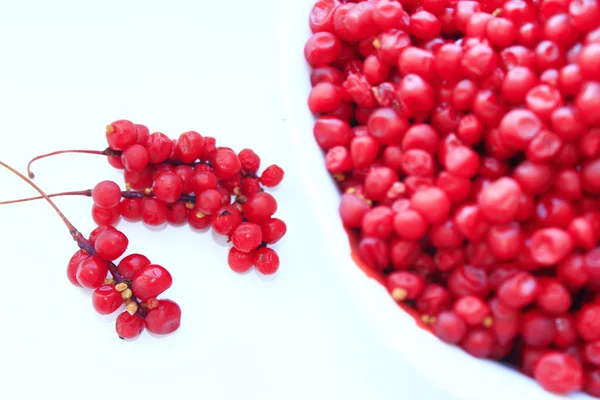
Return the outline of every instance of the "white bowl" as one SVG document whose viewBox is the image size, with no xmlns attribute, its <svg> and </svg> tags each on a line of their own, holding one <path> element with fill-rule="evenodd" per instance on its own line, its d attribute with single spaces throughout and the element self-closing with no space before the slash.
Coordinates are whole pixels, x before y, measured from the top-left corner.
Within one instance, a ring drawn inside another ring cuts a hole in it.
<svg viewBox="0 0 600 400">
<path fill-rule="evenodd" d="M 391 299 L 386 290 L 374 280 L 367 277 L 352 261 L 348 240 L 338 216 L 339 193 L 324 168 L 323 155 L 314 140 L 312 133 L 313 117 L 309 111 L 306 102 L 310 89 L 309 75 L 310 70 L 304 59 L 303 46 L 310 33 L 308 18 L 314 0 L 290 0 L 281 2 L 281 82 L 286 120 L 295 149 L 298 165 L 302 165 L 304 188 L 313 199 L 319 199 L 309 204 L 322 223 L 321 228 L 329 239 L 328 246 L 334 254 L 334 259 L 339 260 L 333 266 L 356 301 L 356 306 L 381 334 L 382 339 L 388 341 L 398 353 L 389 357 L 397 357 L 417 370 L 432 383 L 457 399 L 474 400 L 538 399 L 543 400 L 566 398 L 545 392 L 534 380 L 496 362 L 480 360 L 470 356 L 458 348 L 444 344 L 431 334 L 418 327 L 413 318 L 400 309 Z M 583 394 L 573 394 L 568 399 L 592 399 Z"/>
</svg>

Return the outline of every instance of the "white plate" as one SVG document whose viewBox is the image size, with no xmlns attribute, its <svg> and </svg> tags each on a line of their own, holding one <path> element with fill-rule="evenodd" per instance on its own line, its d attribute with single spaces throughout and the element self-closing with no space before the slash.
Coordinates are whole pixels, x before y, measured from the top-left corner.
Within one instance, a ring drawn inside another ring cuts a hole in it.
<svg viewBox="0 0 600 400">
<path fill-rule="evenodd" d="M 475 359 L 456 347 L 448 346 L 417 326 L 412 318 L 395 305 L 385 289 L 374 280 L 366 277 L 358 268 L 351 265 L 350 249 L 340 221 L 330 217 L 337 214 L 339 195 L 334 188 L 334 183 L 324 171 L 323 154 L 314 141 L 312 134 L 313 118 L 305 103 L 310 90 L 309 74 L 310 70 L 304 59 L 303 52 L 304 43 L 311 33 L 307 21 L 314 0 L 297 0 L 283 2 L 282 15 L 285 29 L 281 38 L 282 48 L 282 84 L 290 134 L 293 138 L 298 162 L 304 165 L 303 184 L 316 200 L 310 204 L 321 221 L 321 226 L 328 238 L 328 245 L 338 261 L 334 266 L 352 294 L 356 305 L 385 340 L 392 344 L 397 354 L 389 357 L 398 356 L 428 378 L 432 385 L 438 385 L 458 399 L 471 400 L 505 400 L 510 398 L 527 399 L 553 399 L 564 398 L 543 391 L 535 381 L 519 373 L 494 362 Z M 575 399 L 592 399 L 583 393 L 568 397 Z"/>
</svg>

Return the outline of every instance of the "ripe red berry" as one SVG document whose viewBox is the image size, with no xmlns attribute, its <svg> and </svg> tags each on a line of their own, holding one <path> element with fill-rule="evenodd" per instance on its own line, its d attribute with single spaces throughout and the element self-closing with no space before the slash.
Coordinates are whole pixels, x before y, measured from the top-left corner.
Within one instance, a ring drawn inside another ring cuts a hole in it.
<svg viewBox="0 0 600 400">
<path fill-rule="evenodd" d="M 244 149 L 237 154 L 243 169 L 250 172 L 256 173 L 260 166 L 260 158 L 253 150 L 249 149 Z"/>
<path fill-rule="evenodd" d="M 248 271 L 253 265 L 254 259 L 254 252 L 246 253 L 241 251 L 234 247 L 232 247 L 228 254 L 228 265 L 234 272 L 241 273 Z"/>
<path fill-rule="evenodd" d="M 98 256 L 104 260 L 112 261 L 122 256 L 127 248 L 129 243 L 128 238 L 121 232 L 115 229 L 107 229 L 98 236 L 95 242 L 94 247 Z"/>
<path fill-rule="evenodd" d="M 261 175 L 260 179 L 260 183 L 267 187 L 274 187 L 280 184 L 283 179 L 284 175 L 284 171 L 279 166 L 275 165 L 271 165 L 265 169 Z"/>
<path fill-rule="evenodd" d="M 252 223 L 244 222 L 237 227 L 234 231 L 231 238 L 234 246 L 239 250 L 246 253 L 250 252 L 254 250 L 261 244 L 262 240 L 262 231 L 259 225 Z"/>
<path fill-rule="evenodd" d="M 175 158 L 185 163 L 191 163 L 202 157 L 204 150 L 204 138 L 198 133 L 194 131 L 188 131 L 180 135 L 175 145 L 174 152 Z"/>
<path fill-rule="evenodd" d="M 120 261 L 118 265 L 118 269 L 120 273 L 124 279 L 132 279 L 136 273 L 145 267 L 151 264 L 150 260 L 146 256 L 139 254 L 133 254 L 129 255 L 125 257 Z"/>
<path fill-rule="evenodd" d="M 277 211 L 277 202 L 273 196 L 264 192 L 259 192 L 244 203 L 242 207 L 242 211 L 244 215 L 249 222 L 258 223 L 264 222 L 272 216 Z"/>
<path fill-rule="evenodd" d="M 227 236 L 231 235 L 234 230 L 242 223 L 242 215 L 238 208 L 234 206 L 226 206 L 221 208 L 216 212 L 212 225 L 215 232 L 222 235 Z"/>
<path fill-rule="evenodd" d="M 583 370 L 581 365 L 576 358 L 569 354 L 558 352 L 551 352 L 540 357 L 534 368 L 534 375 L 536 380 L 547 390 L 559 394 L 566 394 L 577 390 L 581 390 L 583 386 Z"/>
<path fill-rule="evenodd" d="M 77 280 L 82 287 L 93 289 L 100 287 L 103 283 L 108 273 L 108 268 L 104 260 L 97 256 L 92 256 L 82 260 L 77 269 L 76 276 Z"/>
<path fill-rule="evenodd" d="M 128 171 L 135 172 L 139 172 L 143 170 L 148 164 L 150 159 L 149 154 L 145 147 L 140 144 L 135 144 L 124 150 L 121 156 L 121 161 L 124 168 Z"/>
<path fill-rule="evenodd" d="M 115 150 L 123 150 L 136 143 L 137 139 L 137 131 L 135 126 L 132 122 L 125 120 L 118 120 L 106 126 L 106 138 L 110 147 Z"/>
<path fill-rule="evenodd" d="M 144 320 L 144 324 L 147 330 L 152 333 L 157 334 L 165 335 L 173 332 L 179 328 L 181 323 L 181 310 L 177 303 L 170 300 L 159 300 L 157 307 L 149 311 Z"/>
<path fill-rule="evenodd" d="M 95 310 L 99 313 L 103 315 L 107 315 L 112 313 L 118 309 L 122 305 L 123 301 L 121 294 L 115 289 L 115 285 L 110 284 L 108 285 L 104 285 L 98 288 L 93 292 L 92 297 L 92 303 Z"/>
<path fill-rule="evenodd" d="M 108 209 L 116 207 L 119 203 L 121 199 L 121 191 L 119 187 L 115 182 L 111 181 L 102 181 L 96 185 L 92 191 L 92 198 L 95 205 L 99 207 Z"/>
<path fill-rule="evenodd" d="M 172 286 L 172 278 L 170 274 L 166 269 L 159 265 L 152 264 L 144 267 L 134 274 L 131 284 L 131 289 L 137 298 L 143 301 L 153 297 L 156 297 Z"/>
<path fill-rule="evenodd" d="M 133 339 L 137 337 L 142 331 L 144 327 L 144 319 L 138 314 L 130 314 L 129 312 L 125 311 L 118 316 L 116 322 L 116 331 L 119 337 L 125 339 Z"/>
<path fill-rule="evenodd" d="M 88 253 L 83 250 L 79 250 L 70 258 L 67 268 L 67 276 L 70 282 L 74 285 L 80 287 L 82 286 L 78 281 L 76 276 L 79 265 L 83 261 L 91 257 Z"/>
<path fill-rule="evenodd" d="M 265 247 L 263 247 L 254 252 L 253 259 L 253 263 L 258 272 L 264 275 L 271 275 L 278 271 L 279 265 L 279 258 L 276 252 L 272 249 Z"/>
</svg>

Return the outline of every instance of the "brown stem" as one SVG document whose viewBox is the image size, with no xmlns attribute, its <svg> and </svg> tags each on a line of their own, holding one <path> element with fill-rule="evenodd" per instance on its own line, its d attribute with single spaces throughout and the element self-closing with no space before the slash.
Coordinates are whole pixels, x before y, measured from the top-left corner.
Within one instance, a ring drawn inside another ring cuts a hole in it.
<svg viewBox="0 0 600 400">
<path fill-rule="evenodd" d="M 79 196 L 92 197 L 92 189 L 86 189 L 88 190 L 75 191 L 71 191 L 49 194 L 45 196 L 37 196 L 26 198 L 4 201 L 0 201 L 0 205 L 4 205 L 20 203 L 49 198 L 68 196 Z M 121 194 L 122 198 L 137 199 L 148 197 L 153 197 L 154 193 L 150 190 L 148 191 L 122 191 Z M 191 195 L 183 195 L 177 200 L 180 202 L 190 202 L 195 204 L 196 200 L 196 197 Z"/>
<path fill-rule="evenodd" d="M 69 230 L 72 237 L 77 243 L 79 248 L 83 250 L 92 256 L 96 256 L 97 252 L 91 242 L 84 237 L 74 226 L 60 210 L 47 194 L 33 182 L 8 164 L 0 161 L 0 165 L 15 174 L 32 187 L 40 194 L 40 198 L 45 199 L 56 212 Z M 117 267 L 113 262 L 105 261 L 110 272 L 116 283 L 122 283 L 124 280 Z M 138 305 L 138 309 L 142 317 L 145 317 L 145 312 L 139 307 L 139 303 L 135 297 L 131 297 Z M 77 193 L 80 194 L 87 191 L 83 191 Z"/>
<path fill-rule="evenodd" d="M 56 155 L 72 153 L 81 154 L 88 154 L 109 156 L 113 156 L 120 155 L 122 152 L 117 152 L 109 148 L 103 151 L 93 150 L 66 150 L 56 151 L 38 156 L 30 160 L 27 166 L 27 170 L 29 178 L 33 179 L 35 175 L 31 170 L 31 166 L 35 161 L 52 156 Z"/>
<path fill-rule="evenodd" d="M 73 153 L 78 154 L 87 154 L 107 156 L 115 156 L 120 157 L 123 152 L 115 150 L 108 148 L 102 151 L 96 150 L 64 150 L 56 151 L 41 155 L 34 158 L 29 161 L 27 168 L 29 178 L 33 179 L 36 175 L 31 171 L 31 167 L 34 162 L 39 160 L 45 158 L 56 155 Z M 190 163 L 185 163 L 180 161 L 174 160 L 167 160 L 162 163 L 174 165 L 176 166 L 185 165 L 193 167 L 202 164 L 212 166 L 212 163 L 209 161 L 201 161 Z"/>
</svg>

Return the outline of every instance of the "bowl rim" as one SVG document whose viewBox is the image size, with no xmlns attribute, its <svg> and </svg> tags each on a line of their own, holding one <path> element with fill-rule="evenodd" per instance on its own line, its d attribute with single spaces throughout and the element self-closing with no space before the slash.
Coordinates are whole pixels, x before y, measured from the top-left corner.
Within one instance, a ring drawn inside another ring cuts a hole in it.
<svg viewBox="0 0 600 400">
<path fill-rule="evenodd" d="M 308 109 L 306 102 L 310 88 L 309 78 L 310 70 L 303 56 L 303 46 L 310 33 L 308 18 L 314 0 L 280 0 L 279 44 L 280 58 L 280 79 L 285 126 L 294 149 L 293 153 L 303 187 L 308 197 L 319 201 L 311 201 L 307 205 L 321 223 L 322 235 L 326 238 L 332 263 L 328 264 L 336 270 L 356 307 L 369 323 L 374 325 L 381 338 L 397 351 L 394 356 L 418 372 L 441 390 L 458 399 L 471 400 L 480 400 L 484 394 L 487 400 L 504 400 L 508 398 L 523 398 L 539 400 L 563 399 L 592 400 L 590 396 L 579 392 L 565 397 L 546 392 L 532 379 L 498 362 L 476 359 L 455 346 L 446 345 L 431 334 L 417 326 L 413 318 L 396 305 L 387 292 L 376 280 L 368 277 L 352 260 L 349 242 L 338 214 L 339 194 L 329 174 L 324 173 L 324 156 L 311 134 L 314 117 Z M 299 82 L 298 77 L 306 77 Z"/>
</svg>

